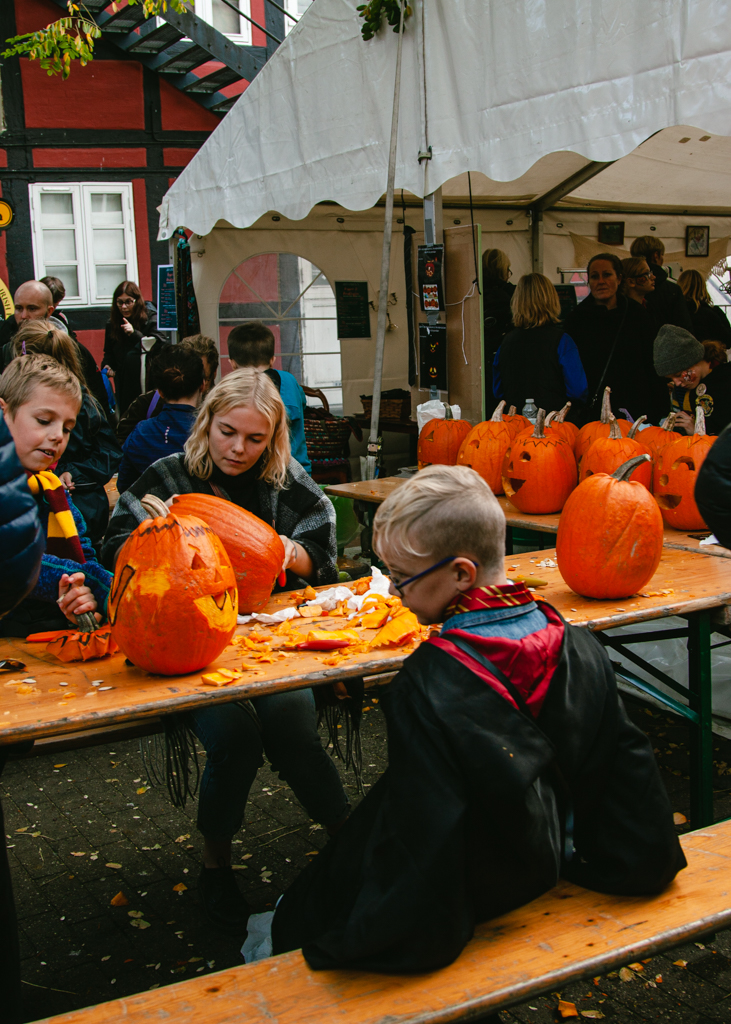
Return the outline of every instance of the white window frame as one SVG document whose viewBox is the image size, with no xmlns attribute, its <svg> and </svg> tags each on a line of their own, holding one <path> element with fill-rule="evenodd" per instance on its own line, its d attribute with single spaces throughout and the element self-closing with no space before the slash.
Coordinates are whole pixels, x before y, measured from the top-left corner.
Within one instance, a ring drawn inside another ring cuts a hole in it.
<svg viewBox="0 0 731 1024">
<path fill-rule="evenodd" d="M 227 38 L 238 45 L 252 45 L 252 25 L 245 17 L 239 17 L 240 33 L 224 33 Z M 212 0 L 194 0 L 194 6 L 195 14 L 209 25 L 213 26 L 213 9 Z M 239 8 L 251 18 L 250 0 L 239 0 Z"/>
<path fill-rule="evenodd" d="M 126 280 L 138 281 L 138 270 L 134 214 L 133 187 L 131 182 L 43 182 L 29 184 L 29 191 L 34 262 L 36 279 L 46 276 L 41 215 L 40 197 L 44 194 L 55 193 L 71 194 L 73 202 L 79 296 L 64 298 L 64 308 L 99 307 L 108 307 L 112 296 L 99 296 L 96 287 L 95 263 L 93 257 L 93 233 L 91 221 L 91 196 L 96 193 L 116 193 L 122 195 L 122 203 L 126 259 Z"/>
</svg>

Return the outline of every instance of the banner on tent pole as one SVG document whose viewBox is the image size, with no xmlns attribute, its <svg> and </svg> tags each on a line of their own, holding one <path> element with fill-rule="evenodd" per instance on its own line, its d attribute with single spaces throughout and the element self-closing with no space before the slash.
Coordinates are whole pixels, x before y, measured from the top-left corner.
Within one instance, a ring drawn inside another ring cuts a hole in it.
<svg viewBox="0 0 731 1024">
<path fill-rule="evenodd" d="M 421 323 L 419 327 L 420 373 L 420 389 L 427 389 L 435 388 L 441 391 L 447 391 L 447 329 L 446 324 L 439 324 L 431 325 Z"/>
<path fill-rule="evenodd" d="M 446 309 L 444 293 L 444 244 L 439 244 L 418 246 L 418 279 L 421 310 L 427 313 L 437 313 Z"/>
<path fill-rule="evenodd" d="M 338 339 L 371 338 L 370 315 L 368 296 L 368 282 L 339 282 L 335 281 L 337 328 Z"/>
<path fill-rule="evenodd" d="M 175 289 L 174 270 L 172 265 L 158 265 L 158 301 L 157 305 L 158 315 L 157 325 L 159 330 L 170 331 L 178 330 L 177 320 L 176 299 Z"/>
</svg>

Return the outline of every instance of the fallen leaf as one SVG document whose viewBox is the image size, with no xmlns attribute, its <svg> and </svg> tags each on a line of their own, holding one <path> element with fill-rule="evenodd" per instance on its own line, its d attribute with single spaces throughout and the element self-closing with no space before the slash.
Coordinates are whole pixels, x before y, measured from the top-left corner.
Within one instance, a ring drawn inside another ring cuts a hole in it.
<svg viewBox="0 0 731 1024">
<path fill-rule="evenodd" d="M 558 1005 L 558 1012 L 562 1018 L 578 1017 L 579 1014 L 574 1003 L 562 1000 L 559 1000 Z"/>
<path fill-rule="evenodd" d="M 107 955 L 101 958 L 102 962 L 104 962 L 108 961 L 111 957 L 110 955 Z"/>
<path fill-rule="evenodd" d="M 687 817 L 679 812 L 674 812 L 673 816 L 673 820 L 675 825 L 681 825 L 687 823 Z"/>
<path fill-rule="evenodd" d="M 26 827 L 22 827 L 15 830 L 16 833 L 24 833 L 28 830 L 28 826 L 24 826 Z"/>
<path fill-rule="evenodd" d="M 120 891 L 111 899 L 110 904 L 114 906 L 124 906 L 129 905 L 129 901 L 122 891 Z"/>
<path fill-rule="evenodd" d="M 674 965 L 684 969 L 687 968 L 687 961 L 682 959 L 673 962 Z"/>
<path fill-rule="evenodd" d="M 633 971 L 626 967 L 622 967 L 619 972 L 619 977 L 622 982 L 631 982 L 635 980 L 635 975 Z"/>
<path fill-rule="evenodd" d="M 109 862 L 104 865 L 108 868 L 115 869 L 121 869 L 122 865 L 119 863 Z"/>
<path fill-rule="evenodd" d="M 136 789 L 136 794 L 138 795 L 142 795 L 147 792 L 150 787 L 146 786 L 143 786 Z"/>
<path fill-rule="evenodd" d="M 141 919 L 134 919 L 130 921 L 131 925 L 141 930 L 147 929 L 151 926 L 149 922 Z"/>
<path fill-rule="evenodd" d="M 130 910 L 132 911 L 128 911 L 128 916 L 135 919 L 141 919 L 144 915 L 142 911 Z"/>
<path fill-rule="evenodd" d="M 73 850 L 70 854 L 70 855 L 76 857 L 82 857 L 86 855 L 85 851 L 73 852 Z"/>
<path fill-rule="evenodd" d="M 635 971 L 644 971 L 644 967 L 643 963 L 635 962 L 628 964 L 629 968 Z"/>
<path fill-rule="evenodd" d="M 56 764 L 52 767 L 59 769 L 63 767 L 67 766 L 67 763 L 62 763 L 60 764 Z"/>
<path fill-rule="evenodd" d="M 599 1010 L 581 1010 L 581 1016 L 586 1018 L 595 1019 L 604 1019 L 605 1017 L 604 1013 Z"/>
<path fill-rule="evenodd" d="M 181 893 L 189 888 L 182 882 L 180 882 L 173 887 L 173 891 Z"/>
<path fill-rule="evenodd" d="M 204 958 L 195 956 L 190 958 L 188 962 L 193 963 L 199 962 Z"/>
<path fill-rule="evenodd" d="M 185 834 L 180 836 L 175 839 L 175 843 L 182 843 L 186 841 L 186 840 L 190 838 L 190 834 Z"/>
</svg>

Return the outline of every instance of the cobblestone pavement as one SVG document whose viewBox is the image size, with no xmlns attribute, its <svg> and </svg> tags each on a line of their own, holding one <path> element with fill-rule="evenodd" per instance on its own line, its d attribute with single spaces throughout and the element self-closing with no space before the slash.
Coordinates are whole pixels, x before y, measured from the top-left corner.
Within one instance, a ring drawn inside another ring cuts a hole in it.
<svg viewBox="0 0 731 1024">
<path fill-rule="evenodd" d="M 30 1021 L 241 964 L 238 943 L 209 927 L 196 898 L 200 843 L 195 826 L 195 800 L 184 811 L 172 808 L 164 788 L 148 786 L 135 740 L 8 763 L 0 782 L 21 930 L 26 1020 Z M 703 944 L 691 944 L 645 962 L 642 970 L 617 973 L 562 988 L 560 998 L 575 1003 L 582 1019 L 604 1019 L 622 1024 L 655 1021 L 671 1024 L 731 1024 L 731 931 Z M 263 768 L 252 791 L 248 820 L 234 847 L 240 884 L 255 912 L 266 909 L 326 842 L 325 831 L 308 819 L 287 786 Z M 676 811 L 688 815 L 686 730 L 662 714 L 635 706 L 632 717 L 650 734 Z M 376 705 L 363 719 L 364 781 L 369 787 L 385 767 L 385 722 Z M 503 1024 L 556 1022 L 558 992 L 501 1014 Z M 731 815 L 731 742 L 716 738 L 718 818 Z M 353 801 L 356 797 L 351 773 L 343 773 Z M 113 907 L 111 900 L 121 891 L 129 903 Z"/>
</svg>

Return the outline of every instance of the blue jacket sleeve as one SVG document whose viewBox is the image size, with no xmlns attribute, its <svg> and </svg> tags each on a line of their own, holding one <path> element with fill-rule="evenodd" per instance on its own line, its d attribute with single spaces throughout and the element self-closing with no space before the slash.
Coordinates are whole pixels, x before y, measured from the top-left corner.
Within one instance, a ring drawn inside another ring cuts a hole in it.
<svg viewBox="0 0 731 1024">
<path fill-rule="evenodd" d="M 26 474 L 17 458 L 13 440 L 0 412 L 0 616 L 4 615 L 29 594 L 36 582 L 45 545 L 45 539 L 40 522 L 36 503 L 28 487 Z"/>
<path fill-rule="evenodd" d="M 566 392 L 568 400 L 585 401 L 588 395 L 588 385 L 586 376 L 576 344 L 568 334 L 564 333 L 559 343 L 558 350 L 558 356 L 564 378 Z"/>
<path fill-rule="evenodd" d="M 289 422 L 291 451 L 292 457 L 301 464 L 309 475 L 312 471 L 311 463 L 308 456 L 304 428 L 304 410 L 306 403 L 305 395 L 299 383 L 294 376 L 284 371 L 280 371 L 281 385 L 281 397 L 287 411 Z"/>
<path fill-rule="evenodd" d="M 108 598 L 112 580 L 112 575 L 98 563 L 95 551 L 89 539 L 83 517 L 67 493 L 69 506 L 75 521 L 86 563 L 81 564 L 73 560 L 61 558 L 47 553 L 43 555 L 39 578 L 31 596 L 39 600 L 55 603 L 58 597 L 58 587 L 61 576 L 65 573 L 83 572 L 86 577 L 85 581 L 94 595 L 100 612 L 105 613 Z"/>
<path fill-rule="evenodd" d="M 504 397 L 501 376 L 499 359 L 500 355 L 500 349 L 498 349 L 494 357 L 492 368 L 492 386 L 494 395 L 498 400 L 502 400 Z"/>
</svg>

